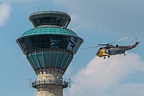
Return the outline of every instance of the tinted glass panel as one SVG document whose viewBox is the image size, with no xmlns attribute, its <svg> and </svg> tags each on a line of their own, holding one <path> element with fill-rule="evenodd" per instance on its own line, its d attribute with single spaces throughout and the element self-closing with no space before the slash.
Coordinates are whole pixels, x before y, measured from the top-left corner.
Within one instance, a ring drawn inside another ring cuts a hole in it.
<svg viewBox="0 0 144 96">
<path fill-rule="evenodd" d="M 19 39 L 18 40 L 18 41 L 22 49 L 25 53 L 29 51 L 31 51 L 37 49 L 46 49 L 44 48 L 59 49 L 57 48 L 62 49 L 72 50 L 73 52 L 75 45 L 76 47 L 77 38 L 68 36 L 54 35 L 38 35 L 36 36 L 23 37 Z"/>
<path fill-rule="evenodd" d="M 43 17 L 41 18 L 36 18 L 33 20 L 36 25 L 36 26 L 45 25 L 54 25 L 61 26 L 65 26 L 65 25 L 67 21 L 66 19 L 57 17 Z"/>
</svg>

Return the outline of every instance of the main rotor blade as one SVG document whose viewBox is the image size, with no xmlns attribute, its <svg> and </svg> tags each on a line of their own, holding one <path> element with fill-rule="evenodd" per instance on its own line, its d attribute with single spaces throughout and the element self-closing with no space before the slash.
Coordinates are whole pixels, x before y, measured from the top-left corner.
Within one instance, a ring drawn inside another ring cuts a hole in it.
<svg viewBox="0 0 144 96">
<path fill-rule="evenodd" d="M 98 47 L 100 46 L 94 46 L 90 47 L 82 48 L 82 50 L 87 49 L 89 49 Z"/>
<path fill-rule="evenodd" d="M 97 44 L 100 46 L 107 46 L 111 44 L 109 44 Z"/>
<path fill-rule="evenodd" d="M 110 46 L 114 46 L 110 44 L 112 44 L 116 42 L 118 42 L 128 38 L 129 37 L 125 37 L 123 38 L 122 38 L 113 42 L 105 44 L 97 44 L 100 46 L 95 46 L 83 48 L 81 49 L 89 49 L 98 47 L 103 46 L 108 46 L 106 47 Z"/>
<path fill-rule="evenodd" d="M 108 44 L 113 44 L 113 43 L 121 41 L 127 39 L 129 37 L 126 37 L 122 38 L 113 42 L 112 42 Z"/>
<path fill-rule="evenodd" d="M 126 39 L 129 37 L 125 37 L 116 41 L 114 42 L 118 42 Z"/>
</svg>

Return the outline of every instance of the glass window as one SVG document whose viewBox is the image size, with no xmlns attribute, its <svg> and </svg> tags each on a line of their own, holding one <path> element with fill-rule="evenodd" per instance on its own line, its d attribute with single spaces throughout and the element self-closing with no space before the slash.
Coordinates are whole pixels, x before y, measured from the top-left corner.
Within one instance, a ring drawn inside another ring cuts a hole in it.
<svg viewBox="0 0 144 96">
<path fill-rule="evenodd" d="M 63 49 L 71 50 L 73 51 L 79 49 L 76 47 L 80 45 L 75 42 L 78 42 L 78 39 L 75 37 L 66 36 L 58 35 L 34 35 L 36 36 L 23 37 L 19 39 L 18 38 L 18 42 L 23 51 L 26 53 L 29 51 L 31 51 L 37 49 L 43 49 L 47 48 L 56 49 L 56 48 Z"/>
<path fill-rule="evenodd" d="M 76 38 L 75 37 L 71 37 L 69 40 L 68 48 L 66 49 L 73 50 L 74 47 L 76 43 Z"/>
<path fill-rule="evenodd" d="M 50 48 L 59 48 L 60 40 L 57 36 L 50 36 Z"/>
<path fill-rule="evenodd" d="M 64 36 L 61 38 L 60 47 L 62 49 L 67 49 L 67 48 L 69 41 L 69 37 Z"/>
<path fill-rule="evenodd" d="M 41 25 L 60 25 L 61 27 L 60 21 L 61 23 L 61 18 L 55 17 L 43 17 L 39 19 L 41 20 L 40 21 Z"/>
<path fill-rule="evenodd" d="M 45 25 L 51 25 L 64 26 L 66 25 L 67 21 L 65 18 L 57 17 L 40 17 L 42 18 L 38 17 L 40 18 L 35 18 L 33 19 L 34 23 L 36 26 Z"/>
</svg>

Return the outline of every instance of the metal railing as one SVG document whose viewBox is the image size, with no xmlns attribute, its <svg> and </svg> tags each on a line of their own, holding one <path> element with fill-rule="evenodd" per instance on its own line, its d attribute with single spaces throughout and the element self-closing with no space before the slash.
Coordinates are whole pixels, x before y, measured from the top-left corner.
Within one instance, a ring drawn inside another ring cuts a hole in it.
<svg viewBox="0 0 144 96">
<path fill-rule="evenodd" d="M 69 84 L 67 83 L 69 82 L 63 81 L 58 81 L 48 80 L 44 80 L 42 81 L 38 81 L 32 82 L 32 87 L 35 88 L 43 87 L 47 85 L 58 85 L 64 87 L 62 88 L 67 88 Z"/>
</svg>

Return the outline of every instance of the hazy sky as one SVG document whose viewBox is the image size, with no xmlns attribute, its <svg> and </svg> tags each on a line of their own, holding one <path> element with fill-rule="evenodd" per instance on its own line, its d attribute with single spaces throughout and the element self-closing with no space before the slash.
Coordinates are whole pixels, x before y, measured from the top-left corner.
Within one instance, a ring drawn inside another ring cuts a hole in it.
<svg viewBox="0 0 144 96">
<path fill-rule="evenodd" d="M 50 10 L 67 12 L 71 16 L 72 20 L 68 27 L 77 33 L 81 37 L 85 40 L 78 52 L 75 56 L 68 69 L 64 77 L 65 79 L 71 78 L 71 87 L 64 90 L 64 96 L 144 96 L 144 57 L 143 53 L 144 45 L 143 39 L 144 33 L 143 34 L 144 28 L 144 1 L 142 0 L 0 0 L 0 43 L 1 47 L 0 64 L 1 64 L 0 71 L 0 77 L 1 75 L 0 84 L 1 85 L 0 92 L 1 96 L 33 96 L 36 94 L 36 90 L 30 87 L 30 80 L 34 81 L 37 77 L 19 47 L 16 43 L 16 39 L 20 37 L 24 32 L 34 27 L 32 25 L 28 20 L 29 16 L 34 12 L 39 11 L 45 11 Z M 92 46 L 94 46 L 100 43 L 108 43 L 125 37 L 129 37 L 127 39 L 116 43 L 122 45 L 129 45 L 134 43 L 132 41 L 136 40 L 140 41 L 140 45 L 134 49 L 127 52 L 126 56 L 121 55 L 113 56 L 107 59 L 100 58 L 95 55 L 98 49 L 98 48 L 91 49 L 87 50 L 81 50 L 81 48 Z"/>
</svg>

